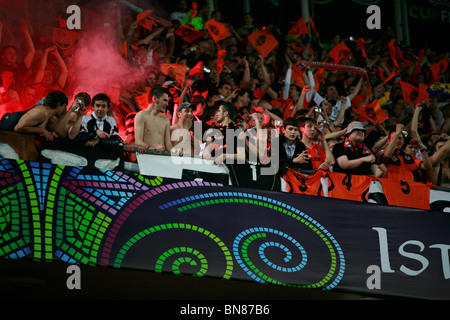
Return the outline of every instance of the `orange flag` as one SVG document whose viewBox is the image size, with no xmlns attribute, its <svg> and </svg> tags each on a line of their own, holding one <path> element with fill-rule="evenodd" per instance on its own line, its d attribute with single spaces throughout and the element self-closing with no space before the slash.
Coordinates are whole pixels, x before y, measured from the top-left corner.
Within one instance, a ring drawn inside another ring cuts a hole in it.
<svg viewBox="0 0 450 320">
<path fill-rule="evenodd" d="M 389 43 L 388 45 L 389 49 L 389 53 L 395 67 L 398 68 L 399 68 L 398 62 L 396 57 L 397 51 L 395 44 L 395 40 L 393 38 Z"/>
<path fill-rule="evenodd" d="M 362 56 L 365 58 L 367 58 L 367 55 L 365 47 L 365 39 L 363 38 L 359 38 L 356 42 L 358 46 L 361 50 L 362 52 Z"/>
<path fill-rule="evenodd" d="M 189 43 L 193 42 L 199 38 L 205 35 L 205 32 L 196 29 L 187 25 L 181 25 L 176 29 L 175 34 L 177 35 L 183 40 Z"/>
<path fill-rule="evenodd" d="M 288 32 L 290 34 L 302 35 L 303 34 L 309 34 L 309 31 L 306 23 L 304 18 L 302 16 L 297 22 Z"/>
<path fill-rule="evenodd" d="M 291 83 L 301 87 L 305 86 L 305 84 L 303 78 L 303 71 L 301 67 L 297 65 L 292 69 L 291 79 Z"/>
<path fill-rule="evenodd" d="M 256 30 L 251 33 L 248 37 L 249 41 L 259 54 L 264 58 L 278 45 L 278 42 L 271 32 L 264 28 L 261 30 Z"/>
<path fill-rule="evenodd" d="M 355 110 L 359 115 L 360 113 L 360 120 L 363 121 L 369 121 L 373 123 L 381 123 L 388 119 L 389 119 L 389 117 L 381 107 L 378 99 L 375 99 L 373 102 L 366 106 L 365 105 L 361 105 Z"/>
<path fill-rule="evenodd" d="M 431 70 L 433 77 L 434 82 L 437 82 L 446 71 L 448 67 L 449 62 L 448 58 L 443 58 L 438 62 L 432 65 L 431 66 Z"/>
<path fill-rule="evenodd" d="M 77 40 L 81 38 L 81 36 L 78 32 L 62 28 L 53 27 L 53 31 L 52 42 L 62 51 L 64 55 L 70 55 L 74 52 L 75 48 L 75 44 Z"/>
<path fill-rule="evenodd" d="M 409 84 L 402 81 L 400 81 L 401 88 L 403 95 L 404 100 L 407 104 L 412 103 L 415 105 L 421 103 L 423 102 L 421 101 L 429 101 L 429 96 L 427 90 L 427 86 L 423 85 L 424 84 L 419 84 L 419 88 L 417 88 Z"/>
<path fill-rule="evenodd" d="M 222 73 L 224 65 L 224 62 L 227 51 L 223 49 L 219 49 L 221 50 L 218 50 L 217 63 L 217 74 L 218 74 Z"/>
<path fill-rule="evenodd" d="M 351 55 L 351 51 L 343 41 L 342 41 L 334 47 L 329 53 L 328 56 L 333 59 L 334 63 L 338 64 L 347 60 Z"/>
<path fill-rule="evenodd" d="M 309 19 L 312 30 L 315 31 L 316 34 L 319 34 L 319 32 L 316 27 L 311 16 L 309 16 Z"/>
<path fill-rule="evenodd" d="M 316 92 L 319 91 L 320 84 L 324 82 L 325 80 L 325 70 L 324 68 L 320 68 L 314 73 L 315 87 Z"/>
<path fill-rule="evenodd" d="M 217 21 L 213 18 L 205 23 L 205 26 L 215 42 L 217 43 L 225 39 L 231 35 L 230 31 L 227 28 L 223 23 Z"/>
<path fill-rule="evenodd" d="M 163 74 L 171 78 L 177 82 L 179 83 L 180 87 L 183 87 L 186 76 L 187 67 L 186 65 L 165 63 L 160 65 L 160 69 Z"/>
<path fill-rule="evenodd" d="M 155 21 L 147 17 L 154 11 L 152 10 L 146 10 L 141 12 L 137 15 L 136 22 L 141 26 L 145 28 L 150 31 L 151 31 L 153 27 L 156 23 Z"/>
<path fill-rule="evenodd" d="M 188 75 L 191 78 L 193 78 L 199 74 L 201 74 L 203 71 L 203 61 L 201 60 L 196 63 L 196 64 L 190 71 Z"/>
<path fill-rule="evenodd" d="M 125 58 L 129 57 L 128 56 L 128 50 L 127 43 L 125 40 L 122 44 L 122 53 Z"/>
</svg>

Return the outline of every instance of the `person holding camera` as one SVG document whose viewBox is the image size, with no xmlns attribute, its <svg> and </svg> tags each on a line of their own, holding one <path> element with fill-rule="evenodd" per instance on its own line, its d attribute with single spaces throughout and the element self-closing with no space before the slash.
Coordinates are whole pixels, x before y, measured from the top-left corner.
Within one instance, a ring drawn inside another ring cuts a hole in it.
<svg viewBox="0 0 450 320">
<path fill-rule="evenodd" d="M 85 92 L 81 92 L 74 96 L 74 101 L 71 107 L 60 116 L 55 115 L 49 119 L 47 126 L 47 130 L 51 131 L 56 133 L 58 138 L 69 139 L 73 140 L 77 137 L 80 131 L 81 127 L 81 122 L 84 115 L 91 103 L 91 98 L 89 94 Z"/>
</svg>

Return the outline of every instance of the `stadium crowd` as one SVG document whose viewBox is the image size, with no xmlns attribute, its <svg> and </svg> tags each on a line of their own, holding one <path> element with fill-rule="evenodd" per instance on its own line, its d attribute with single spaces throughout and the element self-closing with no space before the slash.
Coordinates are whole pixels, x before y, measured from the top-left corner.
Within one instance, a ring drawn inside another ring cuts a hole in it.
<svg viewBox="0 0 450 320">
<path fill-rule="evenodd" d="M 403 44 L 388 27 L 379 39 L 363 38 L 355 39 L 337 33 L 329 42 L 321 38 L 313 21 L 298 20 L 289 23 L 289 32 L 283 35 L 276 25 L 256 25 L 251 13 L 244 14 L 242 24 L 236 25 L 224 20 L 219 9 L 211 12 L 207 2 L 180 0 L 176 9 L 166 18 L 149 11 L 137 12 L 130 7 L 111 2 L 107 7 L 111 14 L 103 15 L 90 6 L 83 7 L 83 29 L 69 31 L 61 17 L 48 25 L 22 16 L 12 20 L 0 15 L 0 70 L 1 74 L 0 129 L 26 134 L 35 134 L 48 142 L 64 139 L 81 141 L 86 149 L 103 145 L 134 146 L 139 154 L 149 149 L 181 156 L 196 155 L 222 163 L 242 161 L 245 165 L 232 167 L 234 175 L 250 182 L 254 168 L 268 167 L 275 156 L 280 160 L 277 171 L 258 186 L 278 190 L 272 178 L 282 176 L 289 170 L 321 170 L 428 183 L 443 187 L 450 187 L 449 159 L 450 155 L 450 92 L 440 86 L 449 79 L 449 52 L 435 52 L 432 47 L 416 48 Z M 244 144 L 234 143 L 230 149 L 227 131 L 239 132 L 233 138 L 245 140 Z M 96 68 L 85 71 L 81 66 L 88 65 L 91 59 Z M 124 67 L 124 74 L 105 72 L 111 67 L 117 71 Z M 102 48 L 93 50 L 85 44 L 90 41 Z M 126 154 L 128 161 L 136 161 L 133 153 Z"/>
</svg>

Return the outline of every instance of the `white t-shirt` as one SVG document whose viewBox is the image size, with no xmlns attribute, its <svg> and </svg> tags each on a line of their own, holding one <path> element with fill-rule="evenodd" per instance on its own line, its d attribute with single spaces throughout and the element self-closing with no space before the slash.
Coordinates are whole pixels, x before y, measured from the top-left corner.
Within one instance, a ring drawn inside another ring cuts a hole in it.
<svg viewBox="0 0 450 320">
<path fill-rule="evenodd" d="M 335 121 L 338 115 L 342 104 L 341 100 L 338 100 L 334 106 L 332 107 L 332 111 L 329 117 L 330 120 Z M 319 106 L 325 100 L 320 94 L 316 93 L 314 97 L 314 102 Z M 351 106 L 351 102 L 348 96 L 347 97 L 345 108 L 345 110 L 349 109 Z M 341 123 L 341 125 L 344 120 L 344 118 Z"/>
</svg>

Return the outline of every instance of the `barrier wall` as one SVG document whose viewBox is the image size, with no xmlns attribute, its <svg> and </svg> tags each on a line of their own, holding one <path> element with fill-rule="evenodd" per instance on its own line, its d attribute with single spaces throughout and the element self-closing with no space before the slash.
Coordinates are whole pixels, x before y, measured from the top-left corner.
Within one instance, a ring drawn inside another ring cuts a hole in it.
<svg viewBox="0 0 450 320">
<path fill-rule="evenodd" d="M 4 259 L 21 259 L 142 270 L 157 273 L 169 273 L 228 280 L 232 279 L 315 290 L 341 290 L 350 292 L 430 299 L 450 299 L 449 237 L 450 217 L 445 213 L 304 195 L 237 188 L 203 181 L 186 181 L 156 177 L 146 177 L 137 173 L 110 171 L 0 158 L 0 257 Z"/>
</svg>

